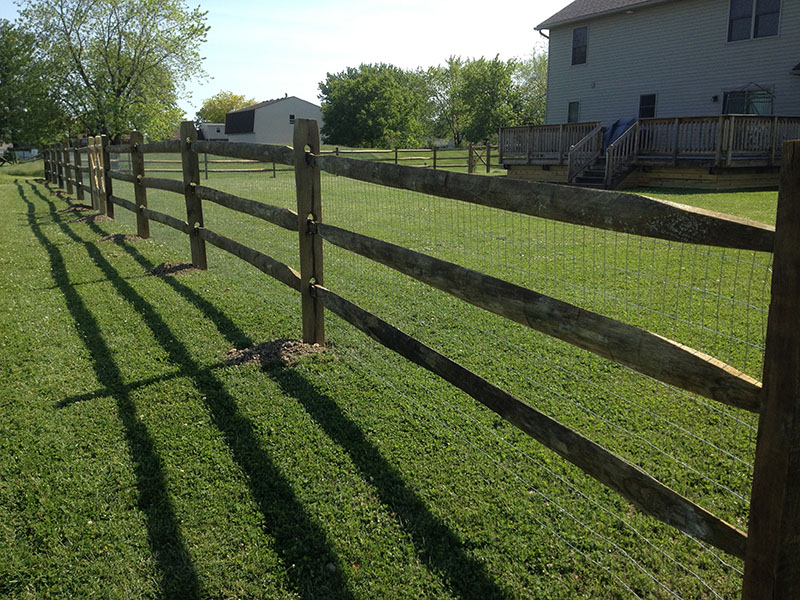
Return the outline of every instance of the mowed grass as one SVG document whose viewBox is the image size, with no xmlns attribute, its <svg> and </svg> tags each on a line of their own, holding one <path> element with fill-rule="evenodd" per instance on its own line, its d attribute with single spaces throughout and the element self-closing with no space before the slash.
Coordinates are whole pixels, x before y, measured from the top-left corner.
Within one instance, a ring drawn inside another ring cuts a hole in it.
<svg viewBox="0 0 800 600">
<path fill-rule="evenodd" d="M 4 418 L 0 425 L 0 597 L 400 598 L 577 598 L 670 597 L 668 590 L 692 598 L 737 595 L 738 574 L 685 537 L 647 518 L 442 382 L 393 357 L 335 318 L 327 317 L 329 350 L 291 365 L 225 367 L 228 350 L 299 335 L 299 300 L 294 293 L 225 253 L 209 247 L 209 271 L 176 277 L 151 277 L 146 270 L 163 262 L 188 260 L 188 241 L 176 232 L 152 223 L 152 240 L 119 244 L 99 240 L 109 233 L 135 233 L 134 217 L 118 207 L 116 221 L 85 223 L 44 186 L 24 179 L 0 186 L 4 248 L 0 256 L 0 396 Z M 718 485 L 744 494 L 749 472 L 736 460 L 753 452 L 748 415 L 721 413 L 558 343 L 472 309 L 326 245 L 326 284 L 652 472 L 742 528 L 747 508 Z M 748 311 L 703 308 L 709 293 L 680 293 L 712 275 L 714 292 L 743 283 L 737 267 L 698 268 L 675 247 L 646 246 L 613 237 L 583 238 L 583 232 L 544 226 L 472 208 L 465 212 L 444 200 L 377 194 L 376 189 L 325 178 L 325 219 L 489 272 L 613 315 L 629 315 L 661 333 L 684 333 L 712 347 L 716 338 L 701 335 L 711 323 L 742 337 L 757 337 Z M 206 225 L 296 266 L 296 235 L 206 203 Z M 216 175 L 210 182 L 222 189 L 291 208 L 294 177 L 290 174 Z M 738 202 L 740 216 L 774 215 L 775 193 L 672 199 L 688 203 Z M 692 286 L 676 285 L 671 304 L 696 308 L 688 324 L 668 316 L 662 280 L 692 281 Z M 181 217 L 182 198 L 151 192 L 150 206 Z M 671 265 L 669 277 L 643 277 L 647 264 L 665 257 Z M 756 371 L 754 356 L 730 349 L 730 361 Z M 604 270 L 590 257 L 605 252 L 606 263 L 627 264 L 628 269 Z M 710 452 L 667 419 L 726 452 Z M 666 459 L 643 441 L 668 449 L 678 460 Z M 659 299 L 643 318 L 635 307 Z M 114 193 L 132 198 L 129 186 L 119 184 Z"/>
</svg>

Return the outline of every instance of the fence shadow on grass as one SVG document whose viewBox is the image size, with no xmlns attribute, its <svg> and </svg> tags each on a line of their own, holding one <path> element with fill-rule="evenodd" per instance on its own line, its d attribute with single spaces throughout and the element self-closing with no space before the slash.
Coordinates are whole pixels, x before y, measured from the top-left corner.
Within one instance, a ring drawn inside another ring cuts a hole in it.
<svg viewBox="0 0 800 600">
<path fill-rule="evenodd" d="M 189 378 L 203 397 L 214 424 L 223 435 L 235 461 L 246 475 L 251 494 L 264 518 L 265 532 L 275 540 L 275 549 L 285 565 L 297 565 L 297 568 L 287 568 L 285 574 L 291 586 L 301 598 L 352 598 L 339 569 L 332 573 L 326 566 L 335 560 L 335 555 L 322 530 L 300 504 L 286 478 L 273 463 L 267 451 L 263 449 L 253 423 L 239 412 L 235 398 L 225 391 L 223 383 L 209 369 L 204 369 L 193 360 L 187 348 L 172 332 L 159 313 L 118 272 L 95 245 L 82 239 L 66 223 L 58 222 L 59 226 L 68 237 L 85 248 L 90 258 L 121 297 L 125 299 L 139 315 L 156 340 L 183 375 Z M 93 317 L 81 302 L 81 309 L 94 324 L 97 342 L 106 351 L 95 359 L 96 370 L 100 371 L 111 354 L 100 334 Z M 98 374 L 104 384 L 125 398 L 129 393 L 123 382 L 116 366 L 110 371 L 117 375 L 112 379 Z M 64 294 L 81 300 L 71 288 L 62 261 L 61 268 Z M 184 586 L 179 597 L 192 597 L 197 587 L 196 577 L 191 587 Z M 56 215 L 55 205 L 31 183 L 32 190 L 50 206 L 52 215 Z M 164 562 L 162 570 L 166 578 L 179 563 Z M 135 410 L 131 402 L 131 413 L 124 416 L 135 418 Z M 42 235 L 39 240 L 48 247 L 49 241 Z M 162 485 L 164 499 L 168 500 L 166 487 Z M 31 213 L 34 205 L 27 200 Z M 176 526 L 174 539 L 179 539 Z"/>
<path fill-rule="evenodd" d="M 434 573 L 438 573 L 453 594 L 459 598 L 481 600 L 507 597 L 507 593 L 493 580 L 480 562 L 466 554 L 458 537 L 437 517 L 429 509 L 421 498 L 410 488 L 396 468 L 390 464 L 366 438 L 359 426 L 346 416 L 332 398 L 319 392 L 311 382 L 295 370 L 278 367 L 268 367 L 263 370 L 286 394 L 295 398 L 318 425 L 323 429 L 327 436 L 345 450 L 366 481 L 375 488 L 382 503 L 396 515 L 398 524 L 408 533 L 424 564 Z"/>
<path fill-rule="evenodd" d="M 138 505 L 146 517 L 148 540 L 160 577 L 159 583 L 163 597 L 176 599 L 196 596 L 199 590 L 198 578 L 181 535 L 178 521 L 168 494 L 162 462 L 155 449 L 153 441 L 147 429 L 138 419 L 136 406 L 132 399 L 94 316 L 70 282 L 62 253 L 42 230 L 42 219 L 35 214 L 35 206 L 18 182 L 17 186 L 21 199 L 26 203 L 29 226 L 36 238 L 48 254 L 52 276 L 64 299 L 89 354 L 96 376 L 116 402 L 118 416 L 124 429 L 139 494 Z M 35 188 L 33 192 L 50 205 L 52 219 L 58 223 L 54 204 Z"/>
<path fill-rule="evenodd" d="M 318 392 L 310 382 L 295 371 L 281 368 L 266 371 L 284 393 L 297 399 L 311 417 L 321 426 L 328 436 L 346 451 L 365 479 L 375 486 L 382 502 L 398 516 L 398 523 L 407 530 L 424 563 L 434 572 L 441 574 L 445 583 L 458 597 L 479 600 L 504 597 L 505 593 L 486 571 L 483 565 L 465 553 L 458 538 L 442 521 L 432 514 L 424 502 L 410 488 L 399 473 L 366 438 L 358 426 L 344 415 L 334 400 Z M 161 280 L 203 313 L 232 345 L 242 349 L 254 342 L 219 308 L 189 287 L 172 277 L 166 277 Z M 129 242 L 117 244 L 144 269 L 151 269 L 155 266 Z M 208 380 L 211 388 L 218 384 L 212 370 L 193 366 L 193 378 Z M 99 236 L 107 235 L 107 231 L 91 221 L 87 226 Z M 232 399 L 222 399 L 222 404 L 227 410 Z M 248 436 L 255 436 L 251 425 L 247 425 Z M 211 402 L 210 390 L 203 390 Z M 70 403 L 84 398 L 75 397 Z M 165 340 L 164 347 L 172 343 Z M 258 445 L 254 438 L 250 443 Z"/>
</svg>

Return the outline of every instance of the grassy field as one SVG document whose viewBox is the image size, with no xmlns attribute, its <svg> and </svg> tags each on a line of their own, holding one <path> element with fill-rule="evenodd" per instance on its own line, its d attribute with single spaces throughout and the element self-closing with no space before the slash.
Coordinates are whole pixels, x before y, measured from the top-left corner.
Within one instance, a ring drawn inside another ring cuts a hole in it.
<svg viewBox="0 0 800 600">
<path fill-rule="evenodd" d="M 115 221 L 74 222 L 85 213 L 59 212 L 71 206 L 44 186 L 19 176 L 1 181 L 0 326 L 0 457 L 0 597 L 205 598 L 735 598 L 741 565 L 648 518 L 450 387 L 396 358 L 333 317 L 327 317 L 329 349 L 290 364 L 225 366 L 228 350 L 299 336 L 299 300 L 294 293 L 224 253 L 210 247 L 208 272 L 155 278 L 147 270 L 163 262 L 188 260 L 188 240 L 155 223 L 151 241 L 101 242 L 108 233 L 135 233 L 133 216 L 120 208 Z M 436 199 L 323 177 L 324 219 L 463 264 L 691 343 L 759 376 L 768 257 L 714 252 L 561 226 Z M 709 509 L 744 529 L 754 437 L 754 418 L 687 396 L 516 325 L 509 324 L 326 245 L 326 284 L 642 467 Z M 296 236 L 208 204 L 205 225 L 296 266 Z M 687 195 L 653 191 L 660 197 L 768 221 L 774 220 L 775 192 Z M 288 207 L 294 205 L 293 174 L 214 175 L 217 188 Z M 180 217 L 183 201 L 165 193 L 151 193 L 150 206 Z M 114 193 L 131 198 L 131 191 L 121 183 Z"/>
</svg>

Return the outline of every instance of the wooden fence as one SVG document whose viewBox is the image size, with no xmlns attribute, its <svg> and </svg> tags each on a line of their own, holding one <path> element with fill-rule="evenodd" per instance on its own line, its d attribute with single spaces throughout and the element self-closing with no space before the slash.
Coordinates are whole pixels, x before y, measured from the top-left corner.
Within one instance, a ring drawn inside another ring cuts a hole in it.
<svg viewBox="0 0 800 600">
<path fill-rule="evenodd" d="M 206 242 L 229 252 L 301 294 L 303 340 L 308 343 L 325 343 L 324 309 L 328 309 L 381 344 L 448 381 L 551 450 L 630 501 L 642 511 L 745 562 L 744 598 L 795 598 L 800 594 L 799 537 L 795 534 L 800 521 L 800 305 L 800 141 L 783 144 L 777 228 L 637 195 L 545 185 L 510 179 L 479 177 L 321 154 L 316 121 L 297 120 L 293 147 L 197 140 L 192 122 L 183 123 L 180 141 L 143 144 L 141 136 L 133 132 L 129 144 L 110 146 L 104 136 L 91 138 L 85 148 L 52 147 L 45 152 L 46 178 L 69 191 L 74 188 L 79 199 L 88 192 L 99 211 L 112 217 L 115 205 L 134 212 L 140 237 L 149 237 L 149 221 L 155 221 L 187 234 L 194 266 L 207 269 Z M 336 176 L 578 225 L 684 243 L 774 253 L 771 303 L 768 320 L 763 384 L 715 358 L 664 337 L 458 265 L 323 222 L 320 177 L 322 171 Z M 700 507 L 640 469 L 325 287 L 322 240 L 387 266 L 474 305 L 607 358 L 660 381 L 760 415 L 748 533 Z M 205 153 L 235 159 L 287 165 L 295 170 L 297 212 L 265 204 L 200 185 L 199 156 Z M 299 271 L 214 231 L 203 219 L 203 202 L 210 202 L 253 216 L 298 234 Z M 157 152 L 181 155 L 182 181 L 152 177 L 144 172 L 144 154 Z M 185 197 L 186 220 L 148 209 L 148 189 L 166 190 Z M 130 154 L 131 173 L 110 169 L 109 153 Z M 133 184 L 135 202 L 115 196 L 112 185 L 115 180 Z"/>
<path fill-rule="evenodd" d="M 478 144 L 470 143 L 466 148 L 442 148 L 434 146 L 430 148 L 406 149 L 344 149 L 337 147 L 332 150 L 320 151 L 321 156 L 332 154 L 336 156 L 360 158 L 366 157 L 376 162 L 383 162 L 392 163 L 396 165 L 405 163 L 414 166 L 430 168 L 434 170 L 445 169 L 466 169 L 468 173 L 473 173 L 483 169 L 487 173 L 491 172 L 492 168 L 503 168 L 498 162 L 498 146 L 489 144 Z"/>
</svg>

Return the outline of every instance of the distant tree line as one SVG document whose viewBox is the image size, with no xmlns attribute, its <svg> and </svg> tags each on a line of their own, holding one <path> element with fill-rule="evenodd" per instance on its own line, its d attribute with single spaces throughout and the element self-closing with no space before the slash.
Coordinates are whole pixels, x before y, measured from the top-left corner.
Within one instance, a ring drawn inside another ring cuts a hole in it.
<svg viewBox="0 0 800 600">
<path fill-rule="evenodd" d="M 452 55 L 444 65 L 426 69 L 404 70 L 390 64 L 363 64 L 328 76 L 319 84 L 324 122 L 321 135 L 326 143 L 360 147 L 414 147 L 424 145 L 435 139 L 446 139 L 458 145 L 468 142 L 495 141 L 500 126 L 543 123 L 547 80 L 547 55 L 534 51 L 529 58 L 504 61 L 499 58 L 464 59 Z"/>
</svg>

